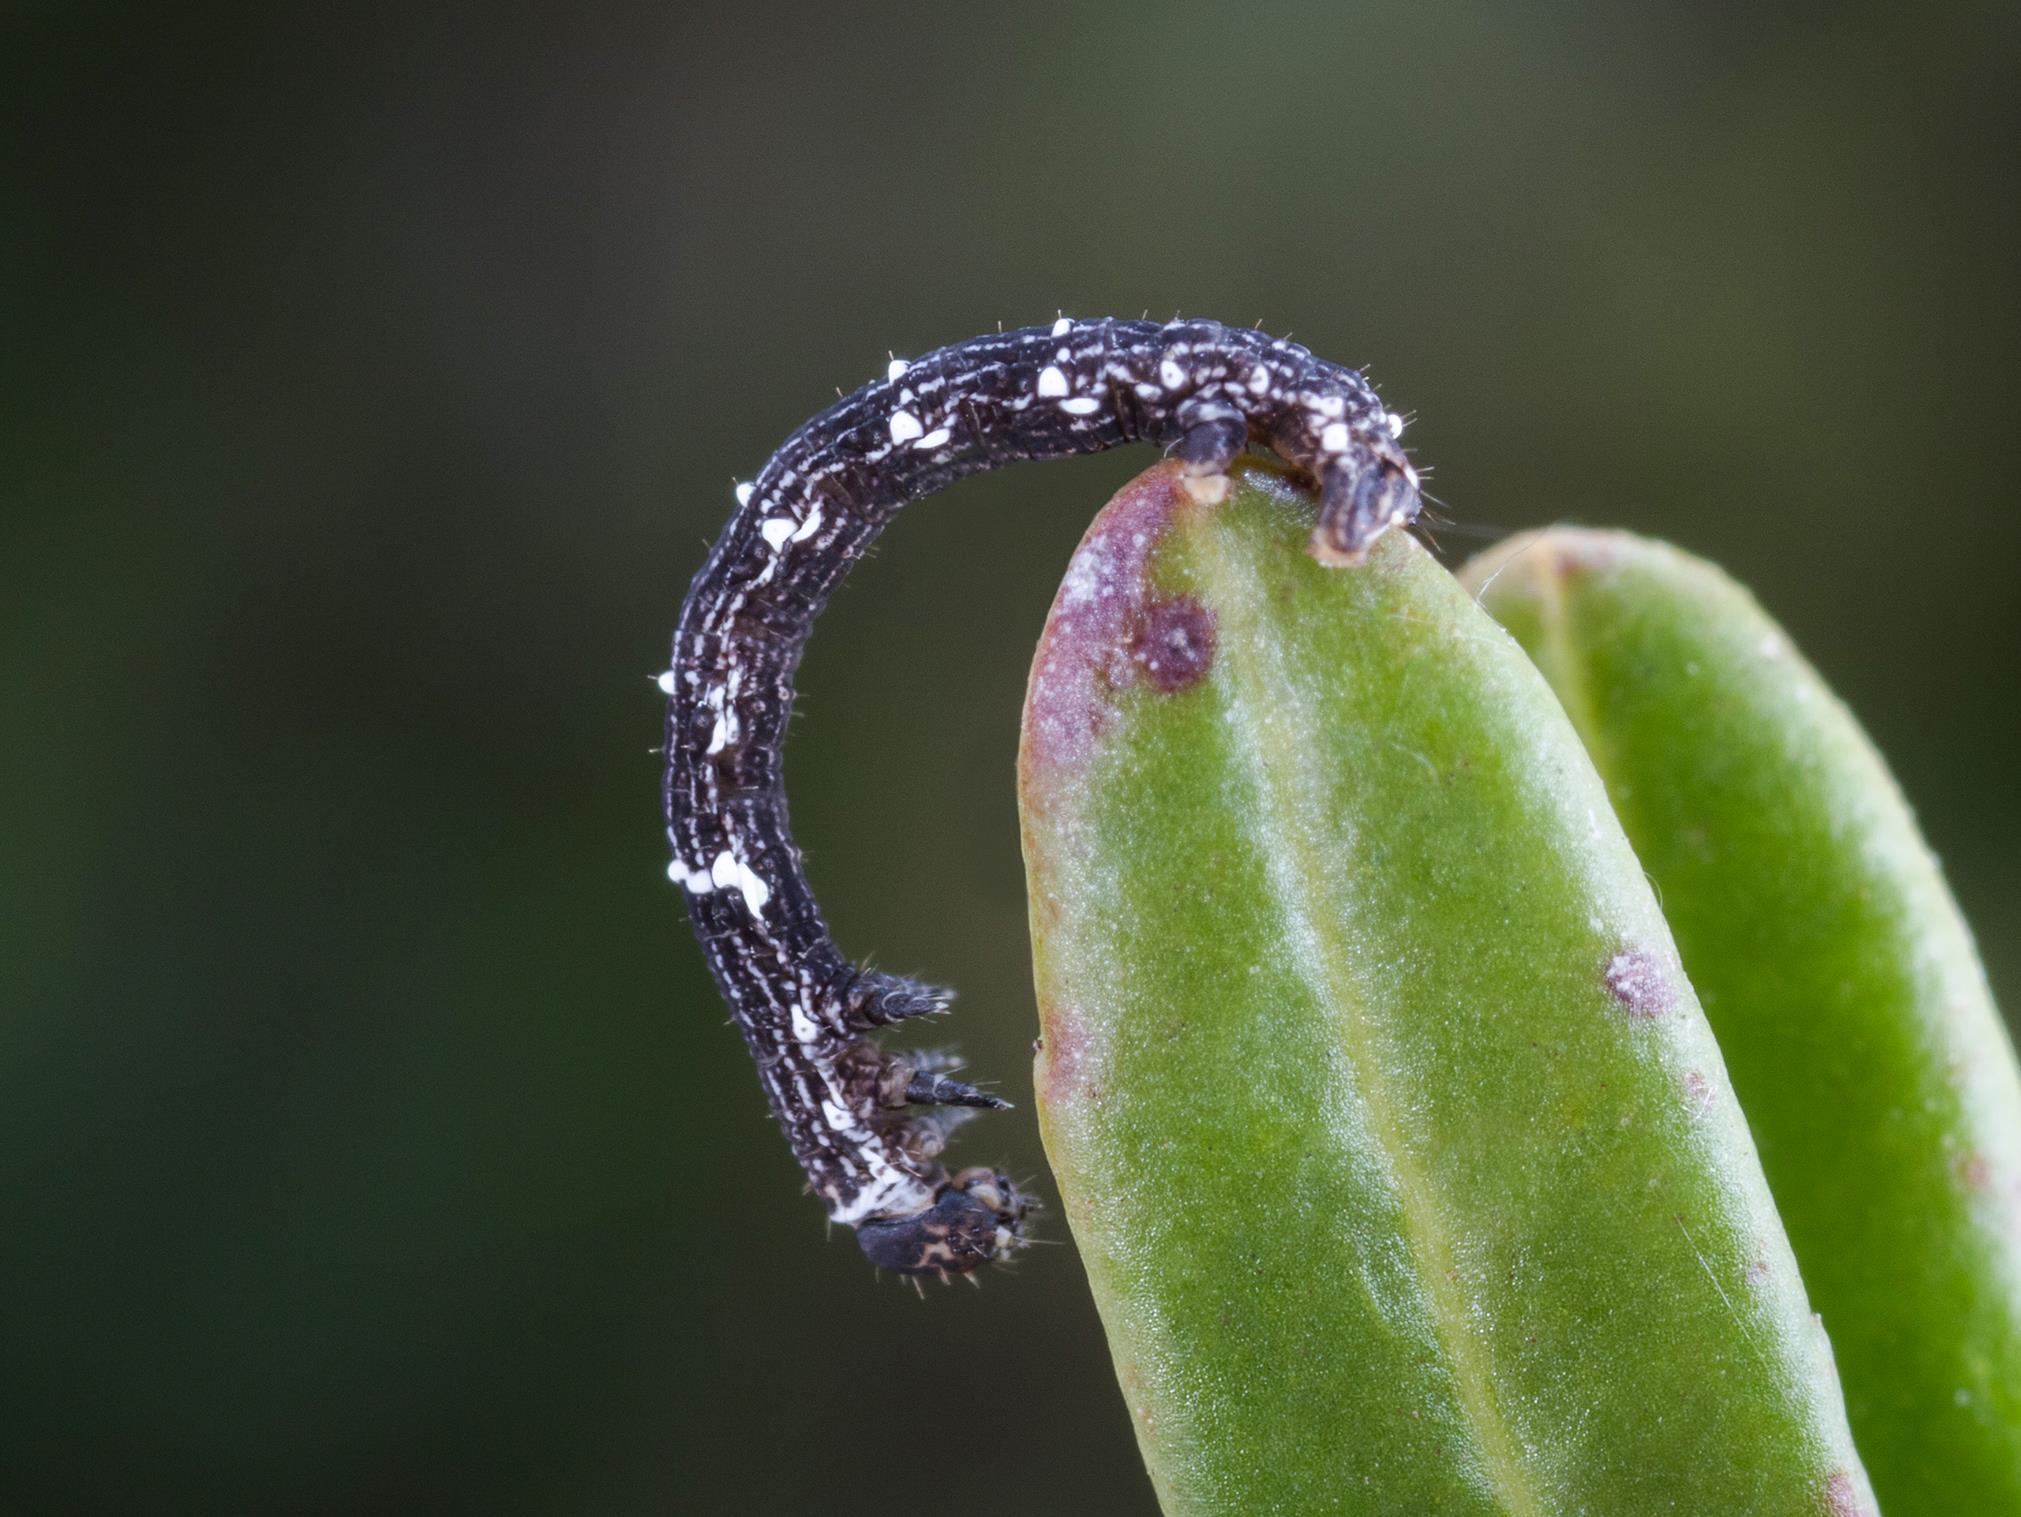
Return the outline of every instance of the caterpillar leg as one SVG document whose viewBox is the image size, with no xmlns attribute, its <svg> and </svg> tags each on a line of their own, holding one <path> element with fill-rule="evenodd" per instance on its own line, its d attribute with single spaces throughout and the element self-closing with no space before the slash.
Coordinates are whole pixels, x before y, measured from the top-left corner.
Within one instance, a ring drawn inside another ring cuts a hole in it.
<svg viewBox="0 0 2021 1517">
<path fill-rule="evenodd" d="M 834 1070 L 852 1105 L 869 1118 L 880 1112 L 916 1106 L 1007 1110 L 1013 1103 L 942 1073 L 952 1065 L 948 1056 L 928 1053 L 899 1055 L 865 1042 L 852 1046 L 835 1060 Z"/>
<path fill-rule="evenodd" d="M 925 1206 L 896 1215 L 871 1216 L 855 1222 L 860 1247 L 877 1266 L 910 1275 L 962 1273 L 1002 1257 L 1023 1244 L 1023 1221 L 1033 1205 L 1005 1175 L 986 1168 L 969 1168 L 949 1177 L 939 1160 L 953 1130 L 973 1117 L 977 1108 L 1003 1108 L 1010 1103 L 940 1072 L 948 1065 L 944 1055 L 901 1056 L 862 1042 L 845 1052 L 833 1066 L 841 1092 L 880 1139 L 897 1169 L 920 1182 L 911 1193 L 930 1197 Z"/>
<path fill-rule="evenodd" d="M 1022 1243 L 1022 1224 L 1033 1205 L 1005 1174 L 985 1168 L 969 1168 L 955 1174 L 940 1187 L 931 1206 L 905 1217 L 869 1219 L 856 1228 L 862 1252 L 878 1267 L 905 1275 L 961 1274 L 1008 1255 Z"/>
<path fill-rule="evenodd" d="M 963 1082 L 927 1072 L 917 1072 L 910 1078 L 904 1089 L 904 1098 L 909 1104 L 970 1107 L 985 1109 L 1008 1109 L 1013 1103 Z"/>
<path fill-rule="evenodd" d="M 1244 413 L 1224 399 L 1202 397 L 1188 400 L 1180 405 L 1175 416 L 1181 430 L 1174 452 L 1180 460 L 1189 494 L 1202 505 L 1220 504 L 1228 491 L 1227 470 L 1247 445 L 1250 426 Z"/>
<path fill-rule="evenodd" d="M 867 1031 L 911 1018 L 945 1013 L 953 998 L 954 991 L 878 971 L 858 971 L 844 998 L 845 1014 L 852 1025 L 861 1031 Z"/>
</svg>

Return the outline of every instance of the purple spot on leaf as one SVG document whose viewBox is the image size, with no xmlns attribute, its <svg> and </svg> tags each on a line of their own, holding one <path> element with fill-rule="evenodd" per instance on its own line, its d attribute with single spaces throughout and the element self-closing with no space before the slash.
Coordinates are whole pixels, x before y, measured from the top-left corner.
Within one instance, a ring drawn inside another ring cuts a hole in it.
<svg viewBox="0 0 2021 1517">
<path fill-rule="evenodd" d="M 1825 1489 L 1826 1511 L 1830 1517 L 1868 1517 L 1869 1510 L 1864 1504 L 1850 1475 L 1836 1472 L 1828 1478 Z"/>
<path fill-rule="evenodd" d="M 1147 604 L 1130 641 L 1130 654 L 1148 684 L 1165 693 L 1175 693 L 1195 684 L 1210 670 L 1216 651 L 1216 622 L 1213 613 L 1188 596 L 1181 595 Z"/>
<path fill-rule="evenodd" d="M 1607 988 L 1631 1018 L 1646 1019 L 1657 1017 L 1674 1004 L 1675 992 L 1667 969 L 1651 954 L 1641 949 L 1624 949 L 1614 955 L 1606 967 L 1604 977 Z"/>
<path fill-rule="evenodd" d="M 1716 1089 L 1702 1072 L 1694 1070 L 1687 1073 L 1682 1081 L 1687 1111 L 1693 1121 L 1700 1120 L 1710 1111 L 1716 1100 Z"/>
</svg>

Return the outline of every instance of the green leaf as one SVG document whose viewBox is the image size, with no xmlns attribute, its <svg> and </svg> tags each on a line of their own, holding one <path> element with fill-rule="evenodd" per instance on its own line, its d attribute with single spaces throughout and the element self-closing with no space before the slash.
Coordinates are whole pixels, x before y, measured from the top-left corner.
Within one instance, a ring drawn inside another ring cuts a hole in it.
<svg viewBox="0 0 2021 1517">
<path fill-rule="evenodd" d="M 1150 1472 L 1168 1513 L 1828 1514 L 1870 1510 L 1829 1361 L 1720 1060 L 1645 879 L 1557 702 L 1521 652 L 1406 534 L 1389 534 L 1364 569 L 1322 570 L 1305 553 L 1310 503 L 1274 473 L 1247 468 L 1222 506 L 1196 506 L 1170 466 L 1127 487 L 1094 523 L 1069 569 L 1038 651 L 1026 707 L 1020 785 L 1043 1039 L 1037 1074 L 1042 1131 Z"/>
<path fill-rule="evenodd" d="M 1723 1048 L 1814 1302 L 1831 1330 L 1858 1444 L 1891 1517 L 2021 1511 L 2021 1079 L 1964 924 L 1895 784 L 1855 722 L 1747 593 L 1714 568 L 1665 546 L 1620 534 L 1556 530 L 1515 540 L 1467 568 L 1488 609 L 1520 639 L 1557 690 L 1601 771 L 1627 833 L 1658 887 L 1687 968 Z"/>
</svg>

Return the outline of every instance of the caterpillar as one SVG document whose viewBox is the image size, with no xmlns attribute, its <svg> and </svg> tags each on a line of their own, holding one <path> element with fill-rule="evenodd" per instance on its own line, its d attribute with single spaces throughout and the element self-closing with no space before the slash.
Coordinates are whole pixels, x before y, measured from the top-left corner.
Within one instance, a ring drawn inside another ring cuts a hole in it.
<svg viewBox="0 0 2021 1517">
<path fill-rule="evenodd" d="M 877 1266 L 910 1275 L 963 1273 L 1021 1248 L 1031 1200 L 1003 1173 L 981 1167 L 950 1173 L 941 1158 L 953 1127 L 976 1110 L 1009 1104 L 951 1076 L 936 1058 L 885 1051 L 873 1039 L 882 1027 L 947 1010 L 952 992 L 853 964 L 841 955 L 821 918 L 789 830 L 781 756 L 796 669 L 814 619 L 837 584 L 901 507 L 971 475 L 1019 461 L 1088 454 L 1143 440 L 1177 455 L 1189 492 L 1209 504 L 1225 495 L 1227 466 L 1250 444 L 1266 445 L 1317 483 L 1320 505 L 1310 551 L 1325 564 L 1356 564 L 1381 532 L 1413 522 L 1420 507 L 1418 476 L 1401 448 L 1402 418 L 1386 410 L 1362 376 L 1288 341 L 1207 321 L 1061 320 L 975 338 L 905 361 L 803 424 L 737 494 L 737 509 L 688 589 L 661 687 L 667 695 L 664 803 L 675 880 L 708 963 L 754 1058 L 770 1106 L 830 1219 L 853 1227 L 863 1251 Z"/>
</svg>

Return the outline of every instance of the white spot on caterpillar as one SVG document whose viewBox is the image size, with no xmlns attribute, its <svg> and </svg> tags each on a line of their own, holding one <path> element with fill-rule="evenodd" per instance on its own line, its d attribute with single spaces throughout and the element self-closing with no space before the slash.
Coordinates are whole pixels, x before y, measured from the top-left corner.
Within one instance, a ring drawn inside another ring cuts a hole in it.
<svg viewBox="0 0 2021 1517">
<path fill-rule="evenodd" d="M 1170 358 L 1161 361 L 1159 368 L 1159 380 L 1166 390 L 1177 390 L 1185 384 L 1188 376 L 1184 368 Z"/>
<path fill-rule="evenodd" d="M 889 421 L 889 432 L 893 445 L 906 443 L 922 436 L 924 429 L 919 419 L 907 410 L 900 410 L 893 413 Z"/>
<path fill-rule="evenodd" d="M 819 528 L 823 521 L 823 509 L 817 504 L 812 509 L 806 519 L 793 533 L 789 541 L 798 543 L 813 535 Z"/>
<path fill-rule="evenodd" d="M 943 447 L 951 440 L 951 429 L 945 426 L 940 426 L 916 441 L 913 445 L 918 450 L 931 450 Z"/>
<path fill-rule="evenodd" d="M 675 883 L 683 886 L 695 894 L 706 894 L 714 889 L 713 881 L 708 873 L 698 870 L 689 870 L 682 860 L 676 858 L 667 865 L 667 877 Z"/>
<path fill-rule="evenodd" d="M 898 1169 L 875 1152 L 866 1152 L 873 1176 L 848 1203 L 832 1207 L 830 1217 L 837 1222 L 852 1226 L 868 1217 L 921 1210 L 932 1201 L 932 1192 L 918 1178 Z M 845 1129 L 836 1129 L 852 1137 Z"/>
<path fill-rule="evenodd" d="M 735 488 L 735 497 L 740 507 L 748 505 L 755 492 L 755 485 L 750 482 L 741 482 Z"/>
<path fill-rule="evenodd" d="M 717 685 L 705 692 L 703 704 L 716 714 L 711 739 L 705 753 L 712 755 L 724 751 L 735 738 L 737 726 L 735 715 L 730 708 L 727 692 L 723 686 Z"/>
<path fill-rule="evenodd" d="M 1322 433 L 1320 441 L 1320 450 L 1331 453 L 1345 452 L 1349 445 L 1349 432 L 1345 422 L 1335 422 L 1328 425 Z"/>
<path fill-rule="evenodd" d="M 1051 334 L 1054 338 L 1063 336 L 1072 330 L 1074 324 L 1071 319 L 1061 316 L 1052 327 Z"/>
<path fill-rule="evenodd" d="M 1397 412 L 1387 412 L 1385 418 L 1386 424 L 1392 438 L 1401 437 L 1406 425 L 1405 418 Z"/>
<path fill-rule="evenodd" d="M 887 380 L 895 382 L 905 374 L 909 367 L 909 362 L 903 359 L 893 358 L 888 365 L 887 374 Z"/>
<path fill-rule="evenodd" d="M 1090 395 L 1063 400 L 1059 404 L 1059 409 L 1068 414 L 1078 416 L 1091 415 L 1101 409 L 1102 402 L 1097 398 Z"/>
<path fill-rule="evenodd" d="M 674 694 L 677 687 L 677 677 L 675 671 L 670 669 L 652 677 L 655 683 L 662 693 L 670 696 Z"/>
<path fill-rule="evenodd" d="M 771 892 L 766 882 L 727 849 L 718 854 L 712 865 L 710 878 L 717 889 L 737 888 L 742 894 L 747 908 L 754 917 L 761 915 L 764 907 L 770 898 Z"/>
<path fill-rule="evenodd" d="M 761 534 L 774 552 L 779 551 L 785 543 L 790 540 L 798 524 L 788 517 L 773 517 L 764 521 L 761 527 Z"/>
<path fill-rule="evenodd" d="M 1338 395 L 1324 395 L 1315 398 L 1312 402 L 1312 408 L 1319 416 L 1327 418 L 1339 418 L 1344 416 L 1345 399 Z"/>
<path fill-rule="evenodd" d="M 790 1023 L 795 1039 L 803 1045 L 810 1045 L 820 1040 L 822 1033 L 821 1027 L 811 1019 L 803 1005 L 796 1001 L 790 1008 Z"/>
<path fill-rule="evenodd" d="M 1259 363 L 1252 371 L 1248 380 L 1248 388 L 1254 393 L 1261 395 L 1270 390 L 1271 378 L 1267 366 Z"/>
<path fill-rule="evenodd" d="M 1037 382 L 1036 391 L 1040 398 L 1063 398 L 1069 394 L 1069 383 L 1065 372 L 1056 365 L 1049 365 L 1040 372 Z"/>
</svg>

